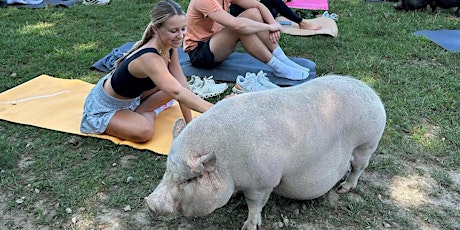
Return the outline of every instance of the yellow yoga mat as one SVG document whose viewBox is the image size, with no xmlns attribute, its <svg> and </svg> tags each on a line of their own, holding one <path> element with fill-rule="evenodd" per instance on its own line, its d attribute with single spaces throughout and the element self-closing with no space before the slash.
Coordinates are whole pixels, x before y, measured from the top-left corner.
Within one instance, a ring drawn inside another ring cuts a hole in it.
<svg viewBox="0 0 460 230">
<path fill-rule="evenodd" d="M 155 135 L 150 141 L 143 143 L 137 143 L 123 140 L 107 135 L 92 135 L 84 134 L 79 131 L 80 123 L 84 101 L 88 93 L 94 85 L 80 80 L 55 78 L 47 75 L 42 75 L 4 92 L 0 93 L 0 119 L 16 123 L 28 125 L 69 133 L 106 139 L 110 140 L 116 144 L 127 145 L 139 149 L 150 150 L 159 154 L 168 154 L 172 141 L 172 126 L 175 120 L 183 116 L 177 103 L 160 113 L 155 122 Z M 200 114 L 192 111 L 192 115 L 195 117 Z"/>
</svg>

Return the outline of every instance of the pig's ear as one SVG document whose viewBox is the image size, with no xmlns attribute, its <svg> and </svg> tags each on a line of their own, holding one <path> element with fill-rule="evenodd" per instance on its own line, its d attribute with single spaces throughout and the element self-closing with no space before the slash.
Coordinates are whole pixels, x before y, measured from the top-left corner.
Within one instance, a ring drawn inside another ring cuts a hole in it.
<svg viewBox="0 0 460 230">
<path fill-rule="evenodd" d="M 214 152 L 211 152 L 211 153 L 204 155 L 200 157 L 199 156 L 199 161 L 202 166 L 203 166 L 203 170 L 209 172 L 214 170 L 215 169 L 216 161 L 216 157 Z"/>
<path fill-rule="evenodd" d="M 177 119 L 173 125 L 173 139 L 175 139 L 184 128 L 185 128 L 186 124 L 183 118 L 178 118 L 180 119 Z"/>
<path fill-rule="evenodd" d="M 196 172 L 203 173 L 212 171 L 215 169 L 216 161 L 216 157 L 214 151 L 210 153 L 206 154 L 195 157 L 190 158 L 187 162 L 187 165 L 191 168 L 192 172 Z"/>
</svg>

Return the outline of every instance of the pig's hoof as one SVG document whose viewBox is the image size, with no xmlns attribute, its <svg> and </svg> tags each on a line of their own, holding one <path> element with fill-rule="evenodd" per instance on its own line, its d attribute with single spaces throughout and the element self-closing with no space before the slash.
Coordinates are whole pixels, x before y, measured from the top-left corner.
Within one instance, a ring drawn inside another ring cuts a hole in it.
<svg viewBox="0 0 460 230">
<path fill-rule="evenodd" d="M 344 194 L 342 193 L 346 193 L 352 190 L 353 188 L 351 184 L 346 182 L 344 182 L 340 184 L 337 189 L 337 193 Z"/>
<path fill-rule="evenodd" d="M 263 230 L 263 227 L 259 224 L 250 223 L 250 221 L 246 221 L 241 229 L 242 230 Z"/>
<path fill-rule="evenodd" d="M 183 118 L 178 118 L 180 119 L 177 119 L 173 125 L 173 138 L 175 139 L 184 128 L 185 128 L 186 124 Z"/>
</svg>

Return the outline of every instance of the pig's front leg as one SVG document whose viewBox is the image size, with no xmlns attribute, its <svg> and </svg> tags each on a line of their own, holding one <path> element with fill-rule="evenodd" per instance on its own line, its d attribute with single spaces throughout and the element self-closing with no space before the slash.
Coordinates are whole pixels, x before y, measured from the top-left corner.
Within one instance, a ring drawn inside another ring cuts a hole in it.
<svg viewBox="0 0 460 230">
<path fill-rule="evenodd" d="M 248 191 L 244 192 L 245 197 L 247 205 L 248 205 L 248 218 L 245 222 L 242 228 L 242 230 L 256 230 L 261 228 L 262 222 L 262 218 L 261 213 L 263 208 L 268 200 L 273 189 L 265 189 L 267 190 Z"/>
</svg>

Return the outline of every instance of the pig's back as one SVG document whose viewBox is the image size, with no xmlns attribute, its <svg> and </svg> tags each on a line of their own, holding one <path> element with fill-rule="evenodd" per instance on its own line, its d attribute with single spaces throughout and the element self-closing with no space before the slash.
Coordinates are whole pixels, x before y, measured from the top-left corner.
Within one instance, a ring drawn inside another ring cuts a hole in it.
<svg viewBox="0 0 460 230">
<path fill-rule="evenodd" d="M 215 151 L 218 156 L 221 167 L 231 174 L 236 185 L 242 188 L 256 185 L 260 187 L 269 186 L 276 187 L 281 180 L 297 180 L 305 185 L 301 189 L 310 187 L 319 194 L 331 188 L 343 175 L 348 169 L 352 150 L 361 143 L 370 139 L 379 140 L 385 124 L 385 113 L 379 98 L 372 89 L 365 84 L 352 78 L 337 76 L 324 76 L 296 86 L 244 94 L 223 100 L 193 121 L 183 132 L 190 134 L 186 137 L 192 152 Z M 302 198 L 293 193 L 292 198 Z M 315 198 L 311 197 L 303 197 L 306 199 Z"/>
</svg>

